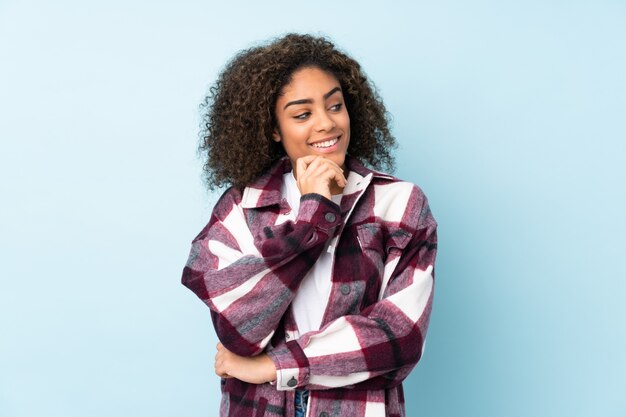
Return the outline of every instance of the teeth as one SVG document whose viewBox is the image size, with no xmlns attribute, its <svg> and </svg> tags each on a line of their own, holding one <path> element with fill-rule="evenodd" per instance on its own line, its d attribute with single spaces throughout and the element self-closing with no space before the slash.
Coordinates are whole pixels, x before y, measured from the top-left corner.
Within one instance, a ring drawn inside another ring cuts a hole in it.
<svg viewBox="0 0 626 417">
<path fill-rule="evenodd" d="M 338 138 L 334 138 L 334 139 L 326 141 L 313 144 L 311 146 L 318 148 L 325 148 L 333 146 L 334 144 L 338 142 Z"/>
</svg>

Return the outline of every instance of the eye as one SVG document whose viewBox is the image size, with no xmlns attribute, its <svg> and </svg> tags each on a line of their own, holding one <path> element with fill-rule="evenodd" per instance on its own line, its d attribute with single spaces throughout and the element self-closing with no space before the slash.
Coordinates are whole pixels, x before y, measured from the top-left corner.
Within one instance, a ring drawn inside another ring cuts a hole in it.
<svg viewBox="0 0 626 417">
<path fill-rule="evenodd" d="M 343 105 L 342 103 L 337 103 L 339 104 L 336 104 L 330 107 L 331 110 L 334 111 L 340 111 Z"/>
<path fill-rule="evenodd" d="M 304 120 L 308 118 L 310 114 L 310 112 L 305 112 L 298 115 L 294 116 L 294 118 L 300 120 Z"/>
</svg>

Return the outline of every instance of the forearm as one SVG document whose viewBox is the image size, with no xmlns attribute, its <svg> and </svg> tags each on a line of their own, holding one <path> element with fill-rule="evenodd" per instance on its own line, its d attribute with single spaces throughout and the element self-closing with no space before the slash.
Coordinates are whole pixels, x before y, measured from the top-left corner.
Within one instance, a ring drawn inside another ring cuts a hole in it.
<svg viewBox="0 0 626 417">
<path fill-rule="evenodd" d="M 210 307 L 215 328 L 219 338 L 229 349 L 241 355 L 250 356 L 260 353 L 268 343 L 286 310 L 293 299 L 301 281 L 319 256 L 326 242 L 340 223 L 339 206 L 318 195 L 303 198 L 296 221 L 283 223 L 279 225 L 260 227 L 261 232 L 253 237 L 242 213 L 235 207 L 223 218 L 213 219 L 204 232 L 194 241 L 188 263 L 183 272 L 183 284 L 189 288 Z M 325 215 L 332 212 L 334 217 Z"/>
<path fill-rule="evenodd" d="M 432 300 L 430 293 L 432 286 L 425 283 L 425 292 L 422 298 L 422 305 L 415 308 L 421 311 L 415 321 L 408 317 L 389 300 L 377 303 L 375 310 L 358 315 L 344 316 L 332 322 L 317 332 L 310 332 L 293 341 L 288 342 L 268 352 L 278 370 L 278 389 L 292 389 L 300 387 L 308 389 L 326 389 L 339 387 L 358 388 L 366 385 L 379 388 L 393 386 L 401 382 L 420 359 L 429 318 Z"/>
</svg>

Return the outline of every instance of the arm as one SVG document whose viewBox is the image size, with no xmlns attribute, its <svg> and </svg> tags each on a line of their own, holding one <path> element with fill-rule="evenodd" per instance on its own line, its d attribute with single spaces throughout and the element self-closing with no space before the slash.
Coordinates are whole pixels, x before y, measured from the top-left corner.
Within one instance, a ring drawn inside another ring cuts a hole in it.
<svg viewBox="0 0 626 417">
<path fill-rule="evenodd" d="M 302 197 L 300 208 L 295 222 L 288 221 L 279 225 L 264 227 L 260 236 L 253 236 L 247 224 L 243 211 L 238 204 L 241 200 L 240 192 L 231 187 L 218 201 L 208 224 L 194 240 L 188 262 L 183 271 L 182 282 L 209 306 L 217 335 L 228 350 L 243 356 L 251 356 L 262 352 L 272 336 L 281 318 L 291 302 L 302 279 L 321 253 L 325 243 L 341 222 L 339 206 L 319 194 L 309 194 Z M 325 216 L 331 212 L 335 216 Z"/>
<path fill-rule="evenodd" d="M 363 389 L 385 388 L 399 384 L 408 374 L 420 359 L 431 310 L 434 279 L 433 271 L 436 249 L 436 223 L 432 217 L 425 198 L 418 189 L 414 189 L 414 197 L 421 201 L 410 215 L 415 222 L 411 228 L 412 236 L 401 253 L 390 252 L 384 268 L 384 276 L 390 277 L 380 300 L 357 314 L 343 316 L 329 323 L 318 331 L 306 333 L 297 340 L 287 342 L 268 352 L 277 369 L 277 388 L 281 390 L 296 389 L 324 389 L 340 387 Z"/>
</svg>

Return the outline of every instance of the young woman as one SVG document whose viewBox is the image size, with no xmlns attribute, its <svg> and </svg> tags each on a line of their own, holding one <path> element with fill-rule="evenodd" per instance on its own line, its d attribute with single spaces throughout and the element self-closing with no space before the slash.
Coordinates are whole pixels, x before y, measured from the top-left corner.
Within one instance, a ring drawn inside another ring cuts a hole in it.
<svg viewBox="0 0 626 417">
<path fill-rule="evenodd" d="M 200 148 L 206 157 L 205 169 L 209 188 L 230 185 L 214 208 L 210 221 L 195 239 L 181 280 L 209 306 L 219 340 L 214 370 L 222 379 L 221 416 L 405 416 L 402 383 L 421 357 L 432 304 L 437 228 L 424 195 L 417 186 L 364 166 L 392 168 L 395 141 L 388 128 L 385 108 L 356 61 L 336 49 L 328 40 L 307 35 L 290 34 L 268 44 L 240 52 L 225 68 L 206 100 L 205 130 Z"/>
</svg>

